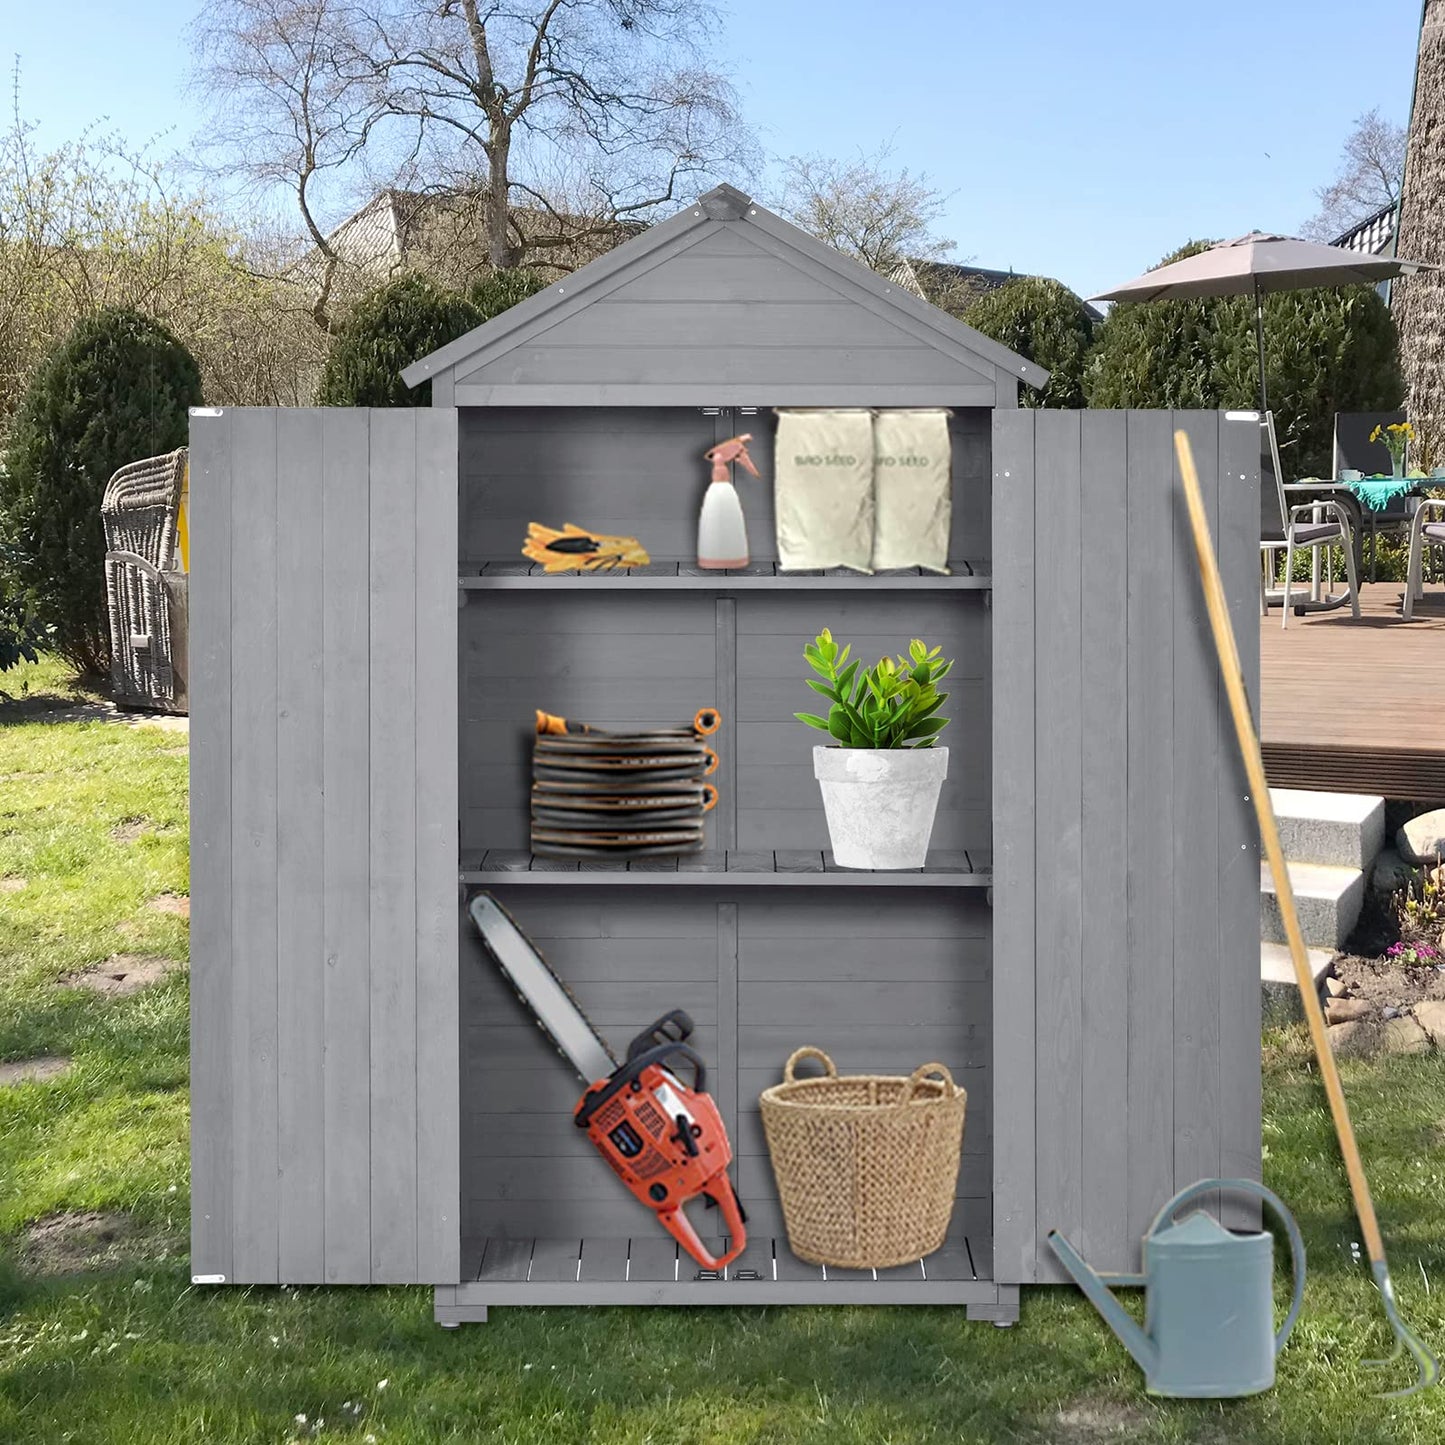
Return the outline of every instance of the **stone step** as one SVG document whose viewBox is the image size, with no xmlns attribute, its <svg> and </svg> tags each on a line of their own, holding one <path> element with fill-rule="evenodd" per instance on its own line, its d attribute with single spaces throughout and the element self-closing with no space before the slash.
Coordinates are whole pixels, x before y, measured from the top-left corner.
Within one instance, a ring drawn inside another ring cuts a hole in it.
<svg viewBox="0 0 1445 1445">
<path fill-rule="evenodd" d="M 1260 963 L 1263 1025 L 1267 1027 L 1302 1020 L 1303 1008 L 1288 945 L 1282 943 L 1262 942 L 1260 948 Z M 1306 953 L 1317 992 L 1332 969 L 1334 950 L 1309 948 Z"/>
<path fill-rule="evenodd" d="M 1336 949 L 1341 947 L 1358 920 L 1365 897 L 1365 874 L 1359 869 L 1290 861 L 1288 868 L 1300 923 L 1306 944 L 1311 947 Z M 1267 863 L 1261 863 L 1261 939 L 1266 942 L 1285 943 L 1286 939 L 1275 893 L 1275 886 Z"/>
<path fill-rule="evenodd" d="M 1272 788 L 1271 797 L 1286 858 L 1291 861 L 1354 868 L 1368 871 L 1384 844 L 1385 819 L 1383 798 L 1365 795 Z"/>
</svg>

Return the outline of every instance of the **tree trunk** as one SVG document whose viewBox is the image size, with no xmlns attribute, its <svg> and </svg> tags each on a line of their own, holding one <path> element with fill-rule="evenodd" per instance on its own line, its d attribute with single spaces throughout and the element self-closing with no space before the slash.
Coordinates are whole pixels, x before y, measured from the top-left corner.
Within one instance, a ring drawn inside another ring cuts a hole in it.
<svg viewBox="0 0 1445 1445">
<path fill-rule="evenodd" d="M 486 221 L 488 244 L 488 260 L 494 269 L 503 269 L 516 266 L 522 258 L 522 248 L 513 242 L 509 229 L 509 177 L 510 127 L 493 116 L 490 143 L 487 148 L 489 170 L 486 209 Z"/>
<path fill-rule="evenodd" d="M 1427 0 L 1424 9 L 1397 240 L 1398 256 L 1445 266 L 1445 0 Z M 1392 307 L 1400 335 L 1401 361 L 1408 390 L 1407 403 L 1410 418 L 1422 435 L 1434 462 L 1445 462 L 1445 273 L 1424 273 L 1395 280 Z"/>
</svg>

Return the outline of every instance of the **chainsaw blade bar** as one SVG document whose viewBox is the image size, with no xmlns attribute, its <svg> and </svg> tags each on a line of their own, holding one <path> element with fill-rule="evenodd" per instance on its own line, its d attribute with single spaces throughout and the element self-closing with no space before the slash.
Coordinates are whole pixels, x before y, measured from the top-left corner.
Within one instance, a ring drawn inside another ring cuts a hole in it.
<svg viewBox="0 0 1445 1445">
<path fill-rule="evenodd" d="M 468 911 L 488 951 L 546 1035 L 588 1086 L 611 1076 L 619 1063 L 566 987 L 499 902 L 485 891 L 471 898 Z"/>
</svg>

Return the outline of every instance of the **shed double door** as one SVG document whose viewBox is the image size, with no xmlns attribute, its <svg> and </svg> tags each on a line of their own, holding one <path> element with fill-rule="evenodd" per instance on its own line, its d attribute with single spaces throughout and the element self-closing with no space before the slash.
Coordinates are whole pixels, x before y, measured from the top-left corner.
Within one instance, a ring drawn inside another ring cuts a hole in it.
<svg viewBox="0 0 1445 1445">
<path fill-rule="evenodd" d="M 456 413 L 450 410 L 224 409 L 191 414 L 192 1272 L 215 1282 L 454 1282 L 459 1278 L 457 1016 Z"/>
</svg>

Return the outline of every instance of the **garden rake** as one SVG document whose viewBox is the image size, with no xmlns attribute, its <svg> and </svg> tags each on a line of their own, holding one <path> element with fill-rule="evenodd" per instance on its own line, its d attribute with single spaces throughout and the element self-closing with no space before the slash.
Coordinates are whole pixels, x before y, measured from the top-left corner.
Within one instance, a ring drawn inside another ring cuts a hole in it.
<svg viewBox="0 0 1445 1445">
<path fill-rule="evenodd" d="M 1420 1378 L 1406 1388 L 1386 1393 L 1386 1398 L 1404 1397 L 1439 1381 L 1439 1365 L 1432 1352 L 1406 1327 L 1398 1312 L 1383 1241 L 1306 952 L 1265 775 L 1259 741 L 1250 714 L 1237 647 L 1201 497 L 1190 441 L 1183 431 L 1175 431 L 1175 445 L 1212 633 L 1265 850 L 1268 858 L 1303 1006 L 1373 1273 L 1396 1343 L 1388 1359 L 1368 1363 L 1385 1366 L 1407 1351 L 1416 1363 Z"/>
</svg>

